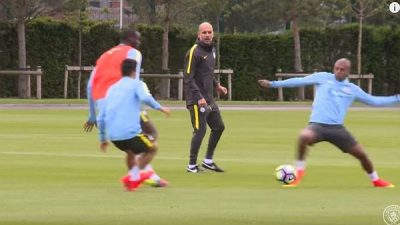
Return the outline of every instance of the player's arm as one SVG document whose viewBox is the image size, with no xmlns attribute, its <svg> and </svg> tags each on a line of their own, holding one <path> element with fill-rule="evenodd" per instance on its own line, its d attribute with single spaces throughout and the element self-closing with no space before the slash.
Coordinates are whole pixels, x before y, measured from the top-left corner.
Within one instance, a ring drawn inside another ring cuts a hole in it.
<svg viewBox="0 0 400 225">
<path fill-rule="evenodd" d="M 356 99 L 357 100 L 366 104 L 373 106 L 389 106 L 398 103 L 400 103 L 400 95 L 386 96 L 374 96 L 369 94 L 362 90 L 359 86 L 355 85 L 353 87 L 355 91 Z"/>
<path fill-rule="evenodd" d="M 98 106 L 99 112 L 97 118 L 97 122 L 99 135 L 100 145 L 100 149 L 105 152 L 107 148 L 108 144 L 107 138 L 106 135 L 106 125 L 105 121 L 106 111 L 105 113 L 106 100 L 104 99 L 102 99 L 98 101 Z"/>
<path fill-rule="evenodd" d="M 300 87 L 310 85 L 314 85 L 318 84 L 321 77 L 321 73 L 317 73 L 304 77 L 300 77 L 287 79 L 282 81 L 278 81 L 260 80 L 258 81 L 261 86 L 267 88 L 271 88 L 290 87 Z"/>
<path fill-rule="evenodd" d="M 89 115 L 87 120 L 84 125 L 84 131 L 89 132 L 91 131 L 96 124 L 96 109 L 94 100 L 92 96 L 92 85 L 94 77 L 95 71 L 95 69 L 94 69 L 91 74 L 89 80 L 87 84 L 87 94 L 89 110 Z"/>
<path fill-rule="evenodd" d="M 216 89 L 220 94 L 225 95 L 227 94 L 227 88 L 221 85 L 219 81 L 214 77 L 216 76 L 213 76 L 213 84 Z"/>
<path fill-rule="evenodd" d="M 140 80 L 141 84 L 140 87 L 136 89 L 136 93 L 139 98 L 140 101 L 154 109 L 158 110 L 164 113 L 168 116 L 170 115 L 170 109 L 166 107 L 164 107 L 154 99 L 149 90 L 145 82 L 141 81 Z"/>
<path fill-rule="evenodd" d="M 140 79 L 140 75 L 142 60 L 142 56 L 141 52 L 136 49 L 132 49 L 128 51 L 128 53 L 127 58 L 135 60 L 137 64 L 136 65 L 136 75 L 135 79 L 141 80 Z"/>
<path fill-rule="evenodd" d="M 199 57 L 196 53 L 196 45 L 194 45 L 186 56 L 184 70 L 184 81 L 188 88 L 189 88 L 189 92 L 191 92 L 195 101 L 198 101 L 202 99 L 205 101 L 204 98 L 201 93 L 199 88 L 196 83 L 194 77 L 196 73 L 197 67 L 199 61 Z"/>
</svg>

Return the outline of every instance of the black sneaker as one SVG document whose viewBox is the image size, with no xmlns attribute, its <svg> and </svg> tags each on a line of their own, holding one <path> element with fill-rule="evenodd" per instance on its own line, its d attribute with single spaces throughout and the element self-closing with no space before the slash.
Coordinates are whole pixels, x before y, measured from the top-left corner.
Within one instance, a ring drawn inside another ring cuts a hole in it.
<svg viewBox="0 0 400 225">
<path fill-rule="evenodd" d="M 224 172 L 224 170 L 217 166 L 214 162 L 209 164 L 204 162 L 203 160 L 202 165 L 202 167 L 206 169 L 211 170 L 217 172 Z"/>
<path fill-rule="evenodd" d="M 197 165 L 195 167 L 191 168 L 188 166 L 187 165 L 186 171 L 190 173 L 199 173 L 205 171 Z"/>
</svg>

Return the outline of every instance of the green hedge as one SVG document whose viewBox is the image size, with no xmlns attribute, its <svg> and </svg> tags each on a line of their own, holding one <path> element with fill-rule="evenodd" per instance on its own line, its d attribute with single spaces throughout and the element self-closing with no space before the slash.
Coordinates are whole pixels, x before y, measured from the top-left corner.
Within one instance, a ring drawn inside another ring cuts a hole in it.
<svg viewBox="0 0 400 225">
<path fill-rule="evenodd" d="M 234 70 L 233 83 L 233 100 L 275 100 L 277 96 L 277 90 L 263 90 L 258 87 L 257 79 L 264 78 L 274 80 L 274 75 L 277 70 L 288 72 L 293 72 L 293 39 L 290 31 L 277 35 L 238 34 L 221 34 L 221 68 L 230 68 Z M 64 71 L 65 65 L 78 65 L 78 29 L 73 27 L 62 21 L 57 21 L 47 18 L 39 18 L 27 23 L 27 64 L 33 67 L 40 65 L 45 72 L 43 79 L 43 98 L 61 98 L 63 94 Z M 374 86 L 374 94 L 391 94 L 400 92 L 400 78 L 397 74 L 400 63 L 400 28 L 395 29 L 388 27 L 377 27 L 365 26 L 363 33 L 363 61 L 362 73 L 375 73 Z M 346 57 L 353 61 L 352 73 L 356 73 L 356 56 L 358 29 L 356 24 L 342 26 L 322 29 L 306 30 L 301 30 L 302 63 L 304 71 L 332 71 L 332 65 L 337 58 Z M 109 23 L 90 23 L 82 34 L 82 65 L 94 65 L 96 60 L 101 53 L 118 43 L 118 30 Z M 141 25 L 137 27 L 143 37 L 141 49 L 143 56 L 143 67 L 146 73 L 161 73 L 161 52 L 162 28 L 158 26 Z M 184 54 L 193 45 L 197 34 L 178 27 L 172 27 L 169 34 L 170 46 L 169 66 L 172 73 L 176 73 L 183 68 Z M 0 69 L 17 69 L 18 50 L 16 29 L 0 23 Z M 17 78 L 10 76 L 0 76 L 0 97 L 9 97 L 17 95 Z M 69 98 L 76 97 L 77 84 L 76 75 L 69 82 Z M 294 99 L 296 90 L 292 89 L 284 92 L 286 99 Z M 88 75 L 84 74 L 81 86 L 82 97 L 85 97 L 85 85 Z M 222 82 L 226 82 L 226 78 L 222 78 Z"/>
<path fill-rule="evenodd" d="M 0 24 L 0 70 L 12 68 L 18 68 L 18 60 L 14 60 L 18 58 L 17 38 L 17 34 L 15 29 L 8 25 L 4 24 Z M 9 75 L 0 75 L 0 97 L 3 96 L 3 97 L 16 96 L 17 94 L 16 84 L 17 82 L 17 77 Z"/>
</svg>

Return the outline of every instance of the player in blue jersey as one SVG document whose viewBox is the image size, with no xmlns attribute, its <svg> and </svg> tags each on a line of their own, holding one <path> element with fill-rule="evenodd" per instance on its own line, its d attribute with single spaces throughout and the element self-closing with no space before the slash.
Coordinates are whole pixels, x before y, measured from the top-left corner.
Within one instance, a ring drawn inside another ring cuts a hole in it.
<svg viewBox="0 0 400 225">
<path fill-rule="evenodd" d="M 140 169 L 144 169 L 151 161 L 156 153 L 158 148 L 154 138 L 147 134 L 143 133 L 141 126 L 141 104 L 143 103 L 166 114 L 167 116 L 171 113 L 169 109 L 160 105 L 148 92 L 144 86 L 142 81 L 135 79 L 136 73 L 136 61 L 131 59 L 125 59 L 121 64 L 123 77 L 109 88 L 105 97 L 102 101 L 98 101 L 98 105 L 99 113 L 97 117 L 97 122 L 99 130 L 99 138 L 101 143 L 100 148 L 105 152 L 108 145 L 108 140 L 112 141 L 115 146 L 126 153 L 130 158 L 135 159 L 129 173 L 129 178 L 124 181 L 124 185 L 128 191 L 134 191 L 139 185 L 150 177 L 153 173 L 140 173 Z"/>
<path fill-rule="evenodd" d="M 350 72 L 351 64 L 350 60 L 343 58 L 336 61 L 333 69 L 333 73 L 321 72 L 317 73 L 301 78 L 293 78 L 282 81 L 278 81 L 258 80 L 259 84 L 263 87 L 269 88 L 288 87 L 296 87 L 310 85 L 316 85 L 316 92 L 313 103 L 311 115 L 309 121 L 309 125 L 301 131 L 299 136 L 297 158 L 295 163 L 297 180 L 289 186 L 295 186 L 299 184 L 304 175 L 307 147 L 322 141 L 326 141 L 336 146 L 345 153 L 349 153 L 359 160 L 363 168 L 368 174 L 372 182 L 375 187 L 395 187 L 389 182 L 379 178 L 377 173 L 374 169 L 372 162 L 368 157 L 361 144 L 357 142 L 353 136 L 347 131 L 343 124 L 348 109 L 355 100 L 374 106 L 389 106 L 400 102 L 400 95 L 388 96 L 389 97 L 377 96 L 373 96 L 366 93 L 358 86 L 349 82 L 347 78 Z"/>
<path fill-rule="evenodd" d="M 117 45 L 103 53 L 96 62 L 96 67 L 92 72 L 87 87 L 87 94 L 89 106 L 89 117 L 84 125 L 84 129 L 86 132 L 90 132 L 96 124 L 96 107 L 101 104 L 102 99 L 104 98 L 109 87 L 116 82 L 121 79 L 122 75 L 121 70 L 121 64 L 123 60 L 128 58 L 136 60 L 136 74 L 135 79 L 140 79 L 140 73 L 142 58 L 141 52 L 137 48 L 141 45 L 140 33 L 134 30 L 128 29 L 121 32 L 121 44 Z M 156 141 L 158 138 L 158 133 L 153 123 L 148 116 L 146 111 L 143 110 L 140 115 L 143 132 L 152 136 Z M 149 163 L 142 172 L 153 172 L 153 175 L 145 182 L 154 187 L 165 187 L 169 183 L 164 179 L 160 178 L 151 165 Z M 129 171 L 132 167 L 132 163 L 135 159 L 131 158 L 127 154 L 126 163 Z M 129 174 L 120 179 L 124 182 L 129 179 Z"/>
</svg>

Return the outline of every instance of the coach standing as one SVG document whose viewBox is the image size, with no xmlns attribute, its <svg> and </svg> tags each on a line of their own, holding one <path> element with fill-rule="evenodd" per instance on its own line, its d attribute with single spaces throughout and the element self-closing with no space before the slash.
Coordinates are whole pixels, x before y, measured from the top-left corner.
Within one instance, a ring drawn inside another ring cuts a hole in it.
<svg viewBox="0 0 400 225">
<path fill-rule="evenodd" d="M 203 171 L 197 164 L 197 158 L 201 144 L 206 132 L 207 124 L 211 127 L 211 133 L 209 139 L 206 156 L 202 163 L 203 168 L 217 172 L 225 172 L 217 166 L 213 160 L 214 151 L 221 136 L 225 128 L 218 106 L 215 102 L 213 95 L 214 86 L 218 92 L 225 95 L 227 93 L 227 89 L 221 85 L 215 78 L 214 73 L 216 53 L 212 42 L 214 34 L 212 25 L 208 22 L 204 22 L 199 25 L 198 33 L 198 37 L 195 44 L 187 53 L 185 59 L 184 74 L 184 88 L 186 96 L 186 106 L 190 113 L 191 121 L 194 130 L 190 147 L 190 159 L 187 168 L 187 172 L 196 173 Z"/>
</svg>

